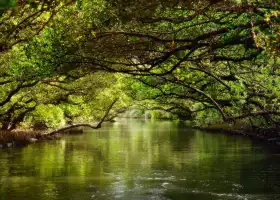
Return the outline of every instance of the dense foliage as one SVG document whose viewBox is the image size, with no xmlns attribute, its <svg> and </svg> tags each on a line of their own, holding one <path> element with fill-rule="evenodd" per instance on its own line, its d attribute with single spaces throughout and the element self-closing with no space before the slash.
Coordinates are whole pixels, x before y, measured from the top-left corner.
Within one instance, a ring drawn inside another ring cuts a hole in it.
<svg viewBox="0 0 280 200">
<path fill-rule="evenodd" d="M 221 122 L 240 123 L 247 128 L 278 128 L 280 124 L 280 94 L 278 87 L 280 80 L 279 35 L 280 31 L 279 4 L 266 0 L 225 0 L 175 1 L 171 0 L 159 1 L 136 0 L 128 1 L 112 0 L 108 1 L 102 0 L 46 1 L 19 1 L 16 8 L 3 10 L 0 19 L 0 52 L 0 85 L 1 89 L 0 100 L 0 121 L 3 130 L 12 130 L 18 127 L 53 128 L 77 122 L 90 122 L 100 119 L 108 106 L 117 97 L 118 101 L 107 120 L 111 120 L 120 113 L 129 110 L 138 110 L 141 116 L 146 113 L 148 117 L 159 117 L 186 120 L 192 125 L 204 126 Z"/>
</svg>

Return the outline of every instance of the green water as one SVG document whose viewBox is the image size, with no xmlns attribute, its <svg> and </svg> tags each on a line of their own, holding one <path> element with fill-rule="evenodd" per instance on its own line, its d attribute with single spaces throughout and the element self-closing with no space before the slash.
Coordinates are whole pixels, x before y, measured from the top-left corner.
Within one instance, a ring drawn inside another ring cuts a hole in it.
<svg viewBox="0 0 280 200">
<path fill-rule="evenodd" d="M 246 138 L 229 136 L 221 134 L 210 134 L 188 129 L 173 122 L 161 121 L 128 120 L 104 125 L 102 129 L 92 131 L 88 129 L 84 135 L 64 136 L 61 140 L 35 144 L 21 149 L 8 149 L 0 151 L 0 200 L 39 200 L 77 200 L 90 199 L 109 200 L 113 199 L 136 200 L 154 199 L 159 200 L 177 199 L 184 200 L 280 200 L 280 155 L 270 153 L 260 144 L 256 144 Z"/>
</svg>

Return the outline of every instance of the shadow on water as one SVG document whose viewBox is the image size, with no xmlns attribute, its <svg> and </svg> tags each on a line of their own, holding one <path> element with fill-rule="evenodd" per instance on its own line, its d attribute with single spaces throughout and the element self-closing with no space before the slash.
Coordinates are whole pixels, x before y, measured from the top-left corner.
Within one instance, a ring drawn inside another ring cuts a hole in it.
<svg viewBox="0 0 280 200">
<path fill-rule="evenodd" d="M 113 124 L 107 124 L 100 130 L 87 130 L 84 135 L 65 136 L 62 140 L 36 144 L 20 149 L 0 151 L 0 200 L 25 199 L 34 200 L 42 199 L 46 200 L 75 199 L 125 199 L 129 200 L 144 199 L 225 200 L 241 199 L 246 200 L 272 200 L 280 199 L 280 156 L 276 154 L 269 154 L 262 145 L 243 137 L 238 137 L 221 134 L 211 134 L 189 129 L 174 122 L 168 121 L 122 120 Z"/>
</svg>

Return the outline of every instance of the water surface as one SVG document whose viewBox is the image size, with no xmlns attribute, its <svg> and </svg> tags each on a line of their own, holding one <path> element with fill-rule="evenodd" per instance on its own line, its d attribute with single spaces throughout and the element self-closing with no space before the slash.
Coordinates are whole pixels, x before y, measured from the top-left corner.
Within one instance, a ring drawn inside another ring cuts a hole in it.
<svg viewBox="0 0 280 200">
<path fill-rule="evenodd" d="M 221 134 L 211 134 L 189 129 L 175 122 L 165 121 L 123 120 L 113 124 L 105 124 L 101 130 L 87 130 L 85 134 L 64 137 L 60 140 L 35 144 L 21 149 L 9 149 L 0 151 L 0 200 L 79 200 L 88 199 L 109 200 L 113 199 L 136 200 L 154 199 L 161 200 L 280 200 L 280 155 L 269 152 L 260 144 L 254 143 L 249 139 L 243 137 L 229 136 Z"/>
</svg>

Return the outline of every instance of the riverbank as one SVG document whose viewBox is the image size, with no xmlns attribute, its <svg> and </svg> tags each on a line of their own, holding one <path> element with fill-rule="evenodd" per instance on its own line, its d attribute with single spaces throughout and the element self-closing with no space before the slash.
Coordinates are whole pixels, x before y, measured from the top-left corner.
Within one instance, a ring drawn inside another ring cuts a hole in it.
<svg viewBox="0 0 280 200">
<path fill-rule="evenodd" d="M 45 140 L 51 140 L 58 139 L 58 137 L 56 136 L 50 136 L 45 133 L 46 132 L 38 131 L 15 131 L 9 132 L 5 131 L 1 131 L 0 134 L 0 149 L 3 148 L 19 147 Z"/>
<path fill-rule="evenodd" d="M 251 138 L 252 140 L 256 140 L 261 142 L 265 144 L 266 145 L 272 145 L 280 148 L 280 130 L 276 128 L 258 128 L 258 127 L 251 129 L 253 128 L 245 128 L 243 127 L 241 128 L 237 126 L 233 126 L 229 124 L 215 124 L 207 127 L 195 127 L 193 128 L 208 132 L 215 133 L 220 133 L 233 135 L 237 135 Z"/>
<path fill-rule="evenodd" d="M 22 131 L 23 130 L 19 130 L 15 131 L 10 131 L 12 132 L 4 131 L 0 131 L 0 149 L 5 148 L 19 147 L 26 146 L 26 145 L 42 141 L 53 140 L 60 139 L 60 137 L 56 134 L 51 135 L 49 134 L 45 131 L 32 131 L 28 130 Z M 71 130 L 69 130 L 61 132 L 58 134 L 79 134 L 83 133 L 83 129 L 78 128 L 74 128 Z"/>
</svg>

